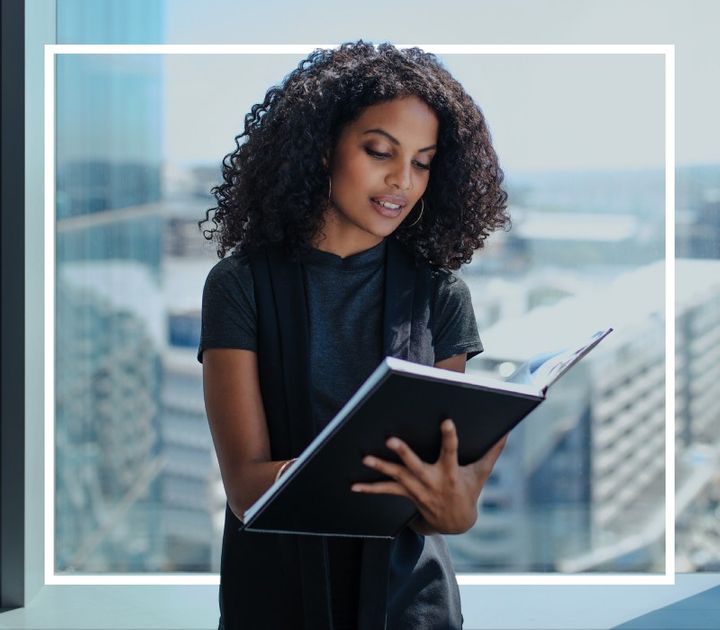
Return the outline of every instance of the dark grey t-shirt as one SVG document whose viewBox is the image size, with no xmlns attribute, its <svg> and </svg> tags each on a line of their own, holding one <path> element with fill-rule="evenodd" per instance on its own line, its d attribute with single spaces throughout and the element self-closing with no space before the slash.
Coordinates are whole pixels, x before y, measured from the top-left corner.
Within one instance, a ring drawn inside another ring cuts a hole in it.
<svg viewBox="0 0 720 630">
<path fill-rule="evenodd" d="M 382 328 L 386 240 L 376 246 L 345 258 L 315 248 L 303 258 L 310 328 L 311 380 L 311 407 L 318 427 L 323 428 L 328 423 L 383 359 Z M 198 360 L 202 363 L 202 351 L 208 348 L 240 348 L 257 351 L 256 322 L 257 318 L 252 274 L 246 257 L 234 254 L 219 261 L 208 273 L 202 297 L 202 324 Z M 482 351 L 469 290 L 465 282 L 456 276 L 456 282 L 449 282 L 446 274 L 436 279 L 431 301 L 435 362 L 466 352 L 469 359 Z M 353 627 L 356 614 L 361 545 L 360 540 L 329 537 L 328 541 L 332 584 L 332 605 L 336 628 Z"/>
<path fill-rule="evenodd" d="M 311 356 L 313 367 L 313 386 L 334 393 L 313 400 L 328 410 L 341 407 L 382 359 L 382 303 L 386 241 L 362 252 L 343 258 L 331 253 L 313 249 L 304 260 L 306 285 L 311 333 Z M 203 292 L 201 337 L 197 355 L 198 361 L 202 362 L 202 351 L 208 348 L 239 348 L 257 351 L 256 322 L 257 316 L 252 275 L 247 258 L 241 254 L 233 254 L 221 260 L 209 271 Z M 435 280 L 433 296 L 433 339 L 435 362 L 466 352 L 468 360 L 482 351 L 469 289 L 458 275 L 452 283 L 445 274 Z"/>
</svg>

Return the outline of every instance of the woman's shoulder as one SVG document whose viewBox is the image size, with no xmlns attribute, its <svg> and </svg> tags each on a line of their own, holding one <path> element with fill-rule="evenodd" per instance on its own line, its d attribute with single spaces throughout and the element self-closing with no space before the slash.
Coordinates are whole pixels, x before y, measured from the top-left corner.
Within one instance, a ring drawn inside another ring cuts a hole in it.
<svg viewBox="0 0 720 630">
<path fill-rule="evenodd" d="M 457 272 L 440 269 L 433 269 L 429 272 L 431 273 L 434 298 L 439 301 L 456 300 L 465 301 L 470 295 L 470 291 L 468 285 L 461 275 Z"/>
<path fill-rule="evenodd" d="M 241 348 L 251 350 L 256 350 L 256 308 L 252 275 L 248 263 L 238 256 L 230 255 L 215 263 L 208 273 L 202 295 L 201 334 L 197 357 L 201 363 L 203 351 L 208 348 Z"/>
<path fill-rule="evenodd" d="M 218 261 L 211 267 L 208 273 L 206 281 L 206 290 L 219 289 L 228 289 L 233 290 L 237 288 L 244 289 L 243 293 L 250 289 L 250 294 L 253 284 L 253 277 L 249 257 L 244 252 L 233 252 Z"/>
<path fill-rule="evenodd" d="M 452 286 L 457 284 L 454 290 L 461 292 L 468 287 L 456 271 L 450 271 L 432 263 L 424 257 L 414 252 L 404 243 L 400 243 L 399 249 L 403 252 L 407 259 L 432 287 L 434 292 L 443 291 L 449 291 Z"/>
<path fill-rule="evenodd" d="M 211 269 L 209 273 L 218 275 L 222 274 L 245 273 L 250 271 L 250 258 L 246 252 L 234 250 L 223 258 L 217 261 Z"/>
</svg>

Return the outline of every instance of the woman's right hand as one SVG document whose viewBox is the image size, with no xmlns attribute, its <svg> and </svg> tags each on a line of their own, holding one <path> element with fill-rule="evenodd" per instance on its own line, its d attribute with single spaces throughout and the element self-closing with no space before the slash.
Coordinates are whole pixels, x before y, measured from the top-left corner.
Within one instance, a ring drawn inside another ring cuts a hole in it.
<svg viewBox="0 0 720 630">
<path fill-rule="evenodd" d="M 477 505 L 480 493 L 507 440 L 507 435 L 503 436 L 482 458 L 462 467 L 458 461 L 458 438 L 454 422 L 448 418 L 441 425 L 441 450 L 438 459 L 433 463 L 424 462 L 405 442 L 396 437 L 388 439 L 386 445 L 400 457 L 402 464 L 398 464 L 367 455 L 363 460 L 364 464 L 390 477 L 391 481 L 352 484 L 353 491 L 404 496 L 414 502 L 422 518 L 415 523 L 418 533 L 432 533 L 455 534 L 463 533 L 473 526 L 477 518 Z"/>
</svg>

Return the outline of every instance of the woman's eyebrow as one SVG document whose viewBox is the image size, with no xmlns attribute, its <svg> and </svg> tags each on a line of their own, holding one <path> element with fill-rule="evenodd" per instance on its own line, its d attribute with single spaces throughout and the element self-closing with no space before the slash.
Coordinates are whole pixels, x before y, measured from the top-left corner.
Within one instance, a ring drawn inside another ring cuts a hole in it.
<svg viewBox="0 0 720 630">
<path fill-rule="evenodd" d="M 377 133 L 383 135 L 396 145 L 400 145 L 400 142 L 386 131 L 380 128 L 375 128 L 364 131 L 362 135 L 370 133 Z M 418 152 L 424 152 L 435 149 L 438 145 L 433 145 L 418 150 Z"/>
</svg>

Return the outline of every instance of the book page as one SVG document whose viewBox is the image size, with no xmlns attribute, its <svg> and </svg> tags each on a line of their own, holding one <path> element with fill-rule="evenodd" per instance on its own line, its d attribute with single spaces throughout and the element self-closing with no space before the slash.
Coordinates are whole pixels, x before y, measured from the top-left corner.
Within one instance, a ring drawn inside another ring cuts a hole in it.
<svg viewBox="0 0 720 630">
<path fill-rule="evenodd" d="M 583 341 L 580 345 L 576 345 L 564 350 L 537 355 L 522 365 L 506 380 L 511 382 L 531 384 L 537 388 L 540 392 L 545 393 L 550 386 L 571 367 L 584 356 L 612 331 L 612 327 L 595 332 L 588 340 Z"/>
</svg>

